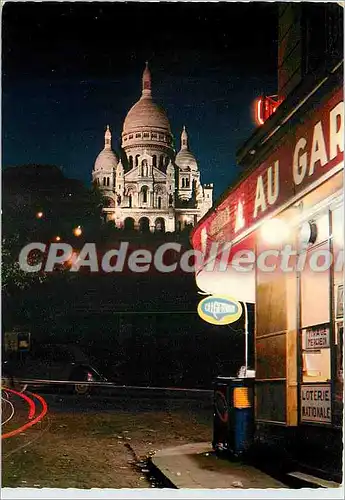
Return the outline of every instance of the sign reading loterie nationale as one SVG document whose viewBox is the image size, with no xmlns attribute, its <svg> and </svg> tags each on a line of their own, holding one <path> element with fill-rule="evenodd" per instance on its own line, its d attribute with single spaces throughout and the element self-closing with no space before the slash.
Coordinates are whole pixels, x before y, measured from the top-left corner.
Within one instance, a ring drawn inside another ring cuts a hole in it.
<svg viewBox="0 0 345 500">
<path fill-rule="evenodd" d="M 325 423 L 331 423 L 331 387 L 329 384 L 317 385 L 301 385 L 301 422 L 308 422 L 324 424 Z"/>
</svg>

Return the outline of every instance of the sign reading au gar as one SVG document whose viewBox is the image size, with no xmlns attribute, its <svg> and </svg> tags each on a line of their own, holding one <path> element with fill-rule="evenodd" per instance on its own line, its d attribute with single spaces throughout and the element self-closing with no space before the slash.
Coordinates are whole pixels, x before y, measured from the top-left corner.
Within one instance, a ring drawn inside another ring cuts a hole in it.
<svg viewBox="0 0 345 500">
<path fill-rule="evenodd" d="M 331 423 L 331 390 L 330 385 L 301 385 L 301 422 L 326 423 Z"/>
<path fill-rule="evenodd" d="M 326 348 L 330 347 L 330 333 L 328 325 L 317 325 L 319 326 L 314 326 L 303 330 L 304 346 L 303 348 L 306 350 L 318 350 L 322 348 Z"/>
</svg>

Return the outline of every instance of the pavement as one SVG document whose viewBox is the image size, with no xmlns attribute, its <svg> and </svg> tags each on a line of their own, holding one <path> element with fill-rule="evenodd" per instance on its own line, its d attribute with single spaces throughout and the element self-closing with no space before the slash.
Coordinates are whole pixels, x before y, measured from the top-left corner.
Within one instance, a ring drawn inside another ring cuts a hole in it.
<svg viewBox="0 0 345 500">
<path fill-rule="evenodd" d="M 168 448 L 157 451 L 151 459 L 152 466 L 158 470 L 160 474 L 166 480 L 166 484 L 173 488 L 182 489 L 251 489 L 275 489 L 288 488 L 288 486 L 252 466 L 239 461 L 232 461 L 228 459 L 218 457 L 214 452 L 210 444 L 203 442 Z"/>
</svg>

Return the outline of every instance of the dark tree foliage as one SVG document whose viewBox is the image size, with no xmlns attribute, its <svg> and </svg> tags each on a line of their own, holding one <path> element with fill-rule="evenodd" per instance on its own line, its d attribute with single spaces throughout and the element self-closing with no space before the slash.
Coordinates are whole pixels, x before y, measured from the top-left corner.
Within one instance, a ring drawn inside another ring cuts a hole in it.
<svg viewBox="0 0 345 500">
<path fill-rule="evenodd" d="M 18 263 L 18 257 L 21 249 L 27 244 L 33 242 L 48 243 L 54 241 L 57 236 L 62 240 L 73 245 L 79 246 L 83 240 L 92 234 L 100 231 L 102 198 L 96 190 L 87 190 L 81 182 L 66 178 L 58 167 L 47 165 L 24 165 L 5 169 L 2 176 L 2 291 L 5 296 L 14 295 L 21 290 L 29 288 L 48 279 L 44 272 L 28 273 L 21 270 Z M 77 226 L 82 226 L 82 238 L 75 238 L 73 231 Z"/>
<path fill-rule="evenodd" d="M 19 325 L 31 330 L 33 342 L 78 344 L 91 360 L 109 379 L 122 384 L 192 387 L 211 387 L 212 378 L 217 374 L 234 375 L 243 363 L 244 341 L 242 319 L 229 327 L 219 327 L 207 324 L 197 315 L 197 304 L 202 297 L 197 293 L 194 274 L 178 271 L 174 273 L 92 273 L 86 272 L 70 273 L 65 267 L 53 273 L 24 273 L 18 266 L 18 255 L 23 245 L 35 241 L 50 243 L 57 236 L 77 250 L 87 242 L 94 242 L 101 253 L 125 240 L 132 249 L 145 248 L 154 251 L 162 244 L 168 242 L 181 243 L 182 251 L 190 249 L 190 225 L 177 233 L 142 233 L 135 231 L 117 229 L 112 222 L 105 223 L 102 216 L 103 195 L 95 188 L 87 189 L 80 182 L 66 178 L 58 167 L 39 165 L 26 165 L 7 169 L 3 173 L 2 231 L 3 235 L 2 254 L 3 326 L 6 330 Z M 73 233 L 73 229 L 80 225 L 83 233 L 77 238 Z"/>
</svg>

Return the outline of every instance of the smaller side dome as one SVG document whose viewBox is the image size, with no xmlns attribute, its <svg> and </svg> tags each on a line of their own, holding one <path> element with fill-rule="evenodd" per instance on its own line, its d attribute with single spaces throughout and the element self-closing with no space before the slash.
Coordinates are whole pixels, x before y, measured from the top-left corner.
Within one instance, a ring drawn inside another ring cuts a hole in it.
<svg viewBox="0 0 345 500">
<path fill-rule="evenodd" d="M 111 132 L 108 124 L 105 134 L 105 144 L 103 150 L 99 154 L 96 159 L 94 166 L 94 171 L 103 170 L 110 170 L 116 167 L 119 161 L 117 156 L 114 152 L 111 147 Z"/>
<path fill-rule="evenodd" d="M 197 162 L 193 154 L 189 149 L 188 140 L 188 134 L 184 125 L 181 137 L 181 149 L 177 154 L 175 160 L 176 165 L 182 170 L 186 171 L 188 170 L 193 171 L 197 171 L 198 167 Z"/>
</svg>

